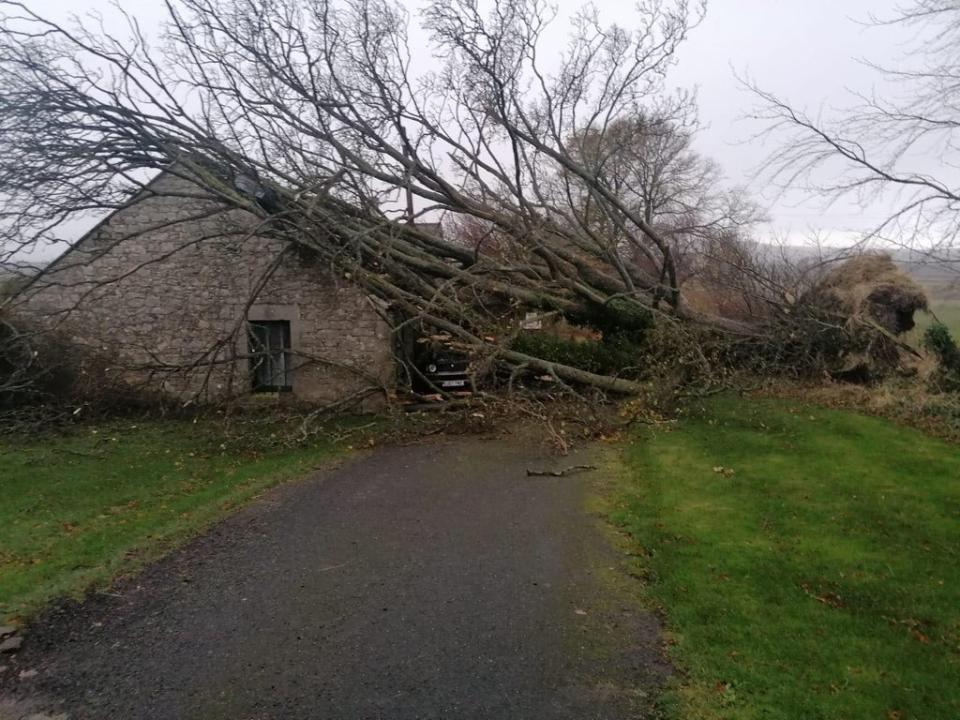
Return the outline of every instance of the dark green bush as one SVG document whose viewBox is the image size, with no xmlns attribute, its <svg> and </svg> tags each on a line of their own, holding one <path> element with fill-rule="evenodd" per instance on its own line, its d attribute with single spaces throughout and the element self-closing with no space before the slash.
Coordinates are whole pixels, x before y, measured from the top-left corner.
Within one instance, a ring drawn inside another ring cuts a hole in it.
<svg viewBox="0 0 960 720">
<path fill-rule="evenodd" d="M 934 323 L 925 333 L 923 340 L 924 347 L 936 356 L 940 365 L 947 370 L 960 371 L 960 350 L 947 327 L 940 323 Z"/>
<path fill-rule="evenodd" d="M 571 366 L 594 373 L 627 377 L 637 377 L 640 373 L 639 365 L 641 356 L 641 349 L 628 338 L 618 335 L 607 337 L 600 341 L 588 340 L 575 341 L 559 338 L 542 332 L 524 332 L 517 336 L 511 346 L 513 350 L 549 361 Z"/>
<path fill-rule="evenodd" d="M 923 346 L 936 357 L 939 365 L 939 371 L 934 380 L 941 390 L 960 391 L 960 349 L 947 327 L 940 323 L 935 323 L 924 333 Z"/>
<path fill-rule="evenodd" d="M 653 317 L 650 311 L 640 308 L 636 304 L 623 299 L 613 299 L 607 304 L 600 306 L 594 306 L 591 311 L 584 317 L 579 319 L 579 323 L 597 330 L 603 334 L 605 344 L 614 344 L 625 341 L 637 344 L 641 344 L 650 330 L 654 327 Z"/>
</svg>

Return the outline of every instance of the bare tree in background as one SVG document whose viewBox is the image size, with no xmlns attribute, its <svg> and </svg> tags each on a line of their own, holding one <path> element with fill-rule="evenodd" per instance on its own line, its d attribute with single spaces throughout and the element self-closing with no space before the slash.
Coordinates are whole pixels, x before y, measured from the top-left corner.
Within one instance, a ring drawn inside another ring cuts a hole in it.
<svg viewBox="0 0 960 720">
<path fill-rule="evenodd" d="M 697 126 L 696 107 L 692 97 L 682 94 L 666 98 L 650 114 L 618 120 L 602 135 L 588 128 L 570 142 L 580 162 L 614 191 L 620 199 L 668 241 L 677 271 L 678 286 L 701 271 L 704 258 L 727 252 L 764 219 L 759 209 L 741 189 L 724 187 L 722 171 L 717 164 L 693 150 L 693 140 Z M 602 203 L 596 203 L 590 186 L 579 178 L 567 174 L 562 191 L 573 198 L 571 204 L 580 207 L 585 223 L 599 236 L 619 245 L 625 245 L 633 263 L 652 275 L 664 269 L 644 246 L 622 235 L 606 215 Z M 661 287 L 665 287 L 666 277 L 660 275 Z"/>
<path fill-rule="evenodd" d="M 895 67 L 875 66 L 883 91 L 857 95 L 858 104 L 845 112 L 813 117 L 786 101 L 747 82 L 762 102 L 756 116 L 769 125 L 765 134 L 774 138 L 777 148 L 766 163 L 767 176 L 787 189 L 800 189 L 829 203 L 852 200 L 864 207 L 876 205 L 892 208 L 865 234 L 865 239 L 900 247 L 956 272 L 960 270 L 960 177 L 957 170 L 960 152 L 960 1 L 955 0 L 910 0 L 891 18 L 871 18 L 873 25 L 901 27 L 908 42 L 903 63 Z"/>
<path fill-rule="evenodd" d="M 0 238 L 8 256 L 59 237 L 62 224 L 77 213 L 115 209 L 146 188 L 147 171 L 166 169 L 198 182 L 198 195 L 215 197 L 225 213 L 241 209 L 259 218 L 258 234 L 309 247 L 327 266 L 391 305 L 503 360 L 614 390 L 632 391 L 634 384 L 523 356 L 484 338 L 491 320 L 478 300 L 555 311 L 586 324 L 599 315 L 625 325 L 644 323 L 662 300 L 670 315 L 683 316 L 674 243 L 636 204 L 616 191 L 608 178 L 585 166 L 569 139 L 585 132 L 601 140 L 630 118 L 646 117 L 665 94 L 665 79 L 678 47 L 704 10 L 683 0 L 640 0 L 631 11 L 633 28 L 603 25 L 593 9 L 575 14 L 568 44 L 556 64 L 545 61 L 544 38 L 554 14 L 543 0 L 494 0 L 484 12 L 471 0 L 428 2 L 422 24 L 430 36 L 438 69 L 417 76 L 411 68 L 407 17 L 402 7 L 387 0 L 165 0 L 168 18 L 160 38 L 148 38 L 130 16 L 124 37 L 112 35 L 100 24 L 62 26 L 17 0 L 0 0 L 0 192 L 5 197 Z M 390 209 L 407 188 L 417 197 L 421 213 L 444 211 L 485 222 L 523 251 L 506 257 L 482 255 L 400 223 Z M 617 243 L 598 236 L 579 208 L 553 190 L 572 176 L 589 192 L 592 205 L 616 231 Z M 627 248 L 641 248 L 650 265 L 630 263 Z"/>
</svg>

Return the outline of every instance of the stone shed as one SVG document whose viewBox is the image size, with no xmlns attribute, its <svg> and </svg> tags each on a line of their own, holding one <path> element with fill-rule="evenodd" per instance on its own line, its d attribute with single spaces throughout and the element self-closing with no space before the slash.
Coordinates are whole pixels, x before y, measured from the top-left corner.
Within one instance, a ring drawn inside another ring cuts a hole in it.
<svg viewBox="0 0 960 720">
<path fill-rule="evenodd" d="M 196 185 L 169 171 L 156 177 L 138 197 L 106 218 L 49 267 L 18 299 L 13 311 L 41 322 L 111 363 L 128 381 L 187 398 L 211 400 L 250 394 L 272 394 L 321 404 L 361 398 L 366 408 L 382 403 L 395 380 L 393 337 L 381 304 L 304 252 L 280 242 L 255 235 L 256 217 L 234 210 L 225 211 Z"/>
</svg>

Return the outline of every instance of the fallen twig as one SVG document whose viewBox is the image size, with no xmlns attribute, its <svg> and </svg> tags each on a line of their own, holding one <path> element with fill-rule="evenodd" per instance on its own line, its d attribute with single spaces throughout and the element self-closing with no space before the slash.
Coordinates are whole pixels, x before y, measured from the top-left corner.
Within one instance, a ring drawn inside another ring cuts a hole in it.
<svg viewBox="0 0 960 720">
<path fill-rule="evenodd" d="M 557 471 L 548 471 L 527 469 L 526 473 L 528 477 L 541 477 L 545 476 L 552 477 L 564 477 L 568 475 L 591 470 L 596 470 L 598 467 L 591 465 L 574 465 L 563 470 Z"/>
</svg>

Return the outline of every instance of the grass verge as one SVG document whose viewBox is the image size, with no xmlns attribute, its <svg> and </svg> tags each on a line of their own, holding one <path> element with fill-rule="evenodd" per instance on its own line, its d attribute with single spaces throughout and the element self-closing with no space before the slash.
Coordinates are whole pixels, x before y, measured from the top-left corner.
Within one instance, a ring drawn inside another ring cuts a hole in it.
<svg viewBox="0 0 960 720">
<path fill-rule="evenodd" d="M 116 423 L 73 430 L 69 434 L 28 440 L 0 439 L 0 621 L 22 622 L 53 598 L 83 593 L 164 554 L 180 542 L 196 534 L 272 485 L 300 476 L 346 451 L 341 431 L 332 428 L 307 444 L 288 446 L 277 439 L 292 430 L 276 421 L 262 419 L 240 436 L 226 436 L 221 422 L 213 418 L 195 421 L 153 421 L 142 423 Z"/>
<path fill-rule="evenodd" d="M 960 715 L 960 451 L 954 446 L 883 420 L 785 401 L 718 397 L 670 428 L 649 430 L 635 436 L 625 452 L 626 483 L 611 516 L 632 537 L 652 600 L 666 613 L 671 656 L 683 673 L 664 698 L 668 716 L 704 720 L 719 718 L 952 720 Z"/>
</svg>

